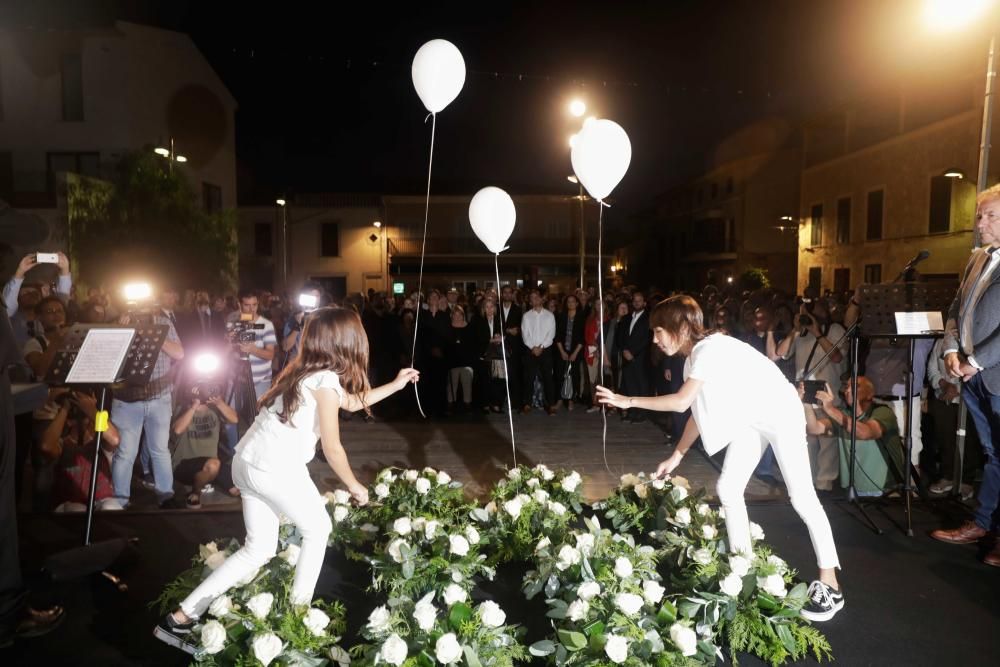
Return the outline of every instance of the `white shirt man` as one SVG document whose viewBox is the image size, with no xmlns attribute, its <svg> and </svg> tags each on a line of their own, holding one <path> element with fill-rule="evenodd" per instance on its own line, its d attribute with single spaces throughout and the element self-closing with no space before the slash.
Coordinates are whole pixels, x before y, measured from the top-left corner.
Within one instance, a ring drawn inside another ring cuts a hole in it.
<svg viewBox="0 0 1000 667">
<path fill-rule="evenodd" d="M 552 345 L 555 335 L 556 328 L 554 315 L 544 307 L 534 308 L 523 315 L 521 325 L 522 338 L 526 347 L 530 349 L 539 347 L 545 349 Z"/>
<path fill-rule="evenodd" d="M 551 348 L 555 335 L 556 328 L 554 315 L 543 307 L 542 296 L 536 291 L 532 291 L 530 297 L 531 309 L 523 315 L 521 322 L 521 333 L 525 348 L 523 358 L 524 362 L 523 391 L 523 412 L 530 412 L 534 388 L 534 379 L 538 376 L 544 392 L 544 402 L 546 410 L 550 415 L 554 413 L 553 405 L 555 401 Z"/>
</svg>

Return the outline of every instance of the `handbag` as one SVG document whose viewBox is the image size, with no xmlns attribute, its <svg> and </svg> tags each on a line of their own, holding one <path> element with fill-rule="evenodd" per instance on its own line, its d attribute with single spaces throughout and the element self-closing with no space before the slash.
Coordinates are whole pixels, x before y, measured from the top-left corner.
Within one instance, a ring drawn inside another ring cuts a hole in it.
<svg viewBox="0 0 1000 667">
<path fill-rule="evenodd" d="M 574 390 L 574 386 L 573 379 L 571 374 L 572 370 L 572 364 L 567 364 L 562 384 L 560 395 L 562 399 L 569 400 L 573 398 Z"/>
</svg>

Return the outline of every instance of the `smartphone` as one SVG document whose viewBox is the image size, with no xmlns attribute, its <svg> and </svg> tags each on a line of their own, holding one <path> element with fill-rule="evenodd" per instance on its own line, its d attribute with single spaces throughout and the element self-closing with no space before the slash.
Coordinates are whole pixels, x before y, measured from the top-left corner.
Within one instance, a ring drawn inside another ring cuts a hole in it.
<svg viewBox="0 0 1000 667">
<path fill-rule="evenodd" d="M 803 380 L 804 390 L 804 394 L 802 400 L 803 404 L 812 405 L 817 405 L 818 401 L 816 397 L 817 392 L 825 390 L 826 386 L 825 381 L 817 380 Z"/>
<path fill-rule="evenodd" d="M 36 263 L 42 263 L 57 264 L 59 260 L 58 253 L 40 253 L 36 253 Z"/>
</svg>

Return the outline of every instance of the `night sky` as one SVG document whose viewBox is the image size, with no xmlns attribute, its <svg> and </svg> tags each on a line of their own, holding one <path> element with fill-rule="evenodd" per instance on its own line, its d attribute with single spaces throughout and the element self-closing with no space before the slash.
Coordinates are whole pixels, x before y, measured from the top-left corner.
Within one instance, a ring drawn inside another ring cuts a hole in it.
<svg viewBox="0 0 1000 667">
<path fill-rule="evenodd" d="M 448 38 L 463 52 L 469 73 L 462 94 L 439 115 L 433 188 L 436 193 L 470 193 L 489 183 L 516 193 L 571 193 L 568 138 L 580 124 L 565 111 L 572 96 L 585 98 L 592 113 L 620 122 L 634 144 L 632 167 L 615 194 L 625 210 L 639 211 L 676 180 L 704 169 L 713 147 L 747 122 L 776 115 L 794 120 L 897 87 L 901 78 L 926 77 L 928 82 L 984 66 L 987 38 L 975 29 L 949 38 L 931 37 L 919 24 L 919 2 L 908 0 L 721 1 L 464 3 L 365 3 L 365 9 L 344 9 L 345 3 L 270 2 L 261 4 L 194 1 L 104 2 L 35 0 L 5 8 L 4 23 L 54 27 L 95 25 L 118 18 L 189 33 L 238 100 L 237 141 L 241 203 L 270 201 L 281 192 L 345 192 L 420 193 L 424 189 L 430 125 L 410 81 L 410 61 L 421 44 L 432 38 Z"/>
</svg>

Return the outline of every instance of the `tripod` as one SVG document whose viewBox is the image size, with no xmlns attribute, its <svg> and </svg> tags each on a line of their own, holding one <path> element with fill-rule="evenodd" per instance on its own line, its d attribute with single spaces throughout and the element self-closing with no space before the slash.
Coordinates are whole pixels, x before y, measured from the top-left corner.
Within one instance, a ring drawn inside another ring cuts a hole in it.
<svg viewBox="0 0 1000 667">
<path fill-rule="evenodd" d="M 234 366 L 231 385 L 227 403 L 233 407 L 238 416 L 237 429 L 238 439 L 243 436 L 256 417 L 258 399 L 253 379 L 252 370 L 248 355 L 241 355 Z"/>
</svg>

